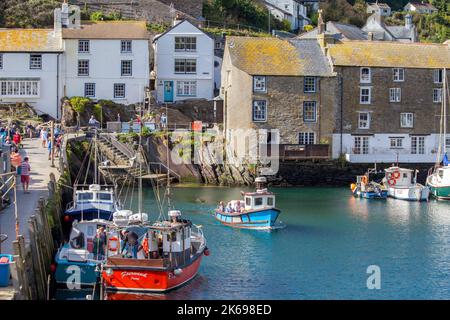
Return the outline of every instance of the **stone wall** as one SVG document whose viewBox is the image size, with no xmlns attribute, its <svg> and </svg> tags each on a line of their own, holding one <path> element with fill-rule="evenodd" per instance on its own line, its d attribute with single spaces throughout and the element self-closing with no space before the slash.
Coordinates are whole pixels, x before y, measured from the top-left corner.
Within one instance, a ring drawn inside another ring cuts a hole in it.
<svg viewBox="0 0 450 320">
<path fill-rule="evenodd" d="M 343 133 L 365 134 L 386 133 L 421 134 L 439 133 L 439 118 L 441 103 L 433 103 L 433 88 L 441 88 L 443 84 L 434 84 L 433 79 L 433 69 L 404 69 L 404 82 L 393 82 L 393 68 L 371 68 L 372 80 L 368 85 L 360 83 L 360 67 L 340 67 L 336 70 L 343 78 Z M 414 128 L 400 128 L 400 115 L 401 111 L 414 113 Z M 362 111 L 370 112 L 371 116 L 370 129 L 358 129 L 358 113 Z M 360 104 L 360 86 L 368 86 L 372 88 L 371 99 L 371 104 Z M 401 88 L 401 102 L 389 102 L 389 88 Z M 339 125 L 334 132 L 339 133 Z"/>
<path fill-rule="evenodd" d="M 170 6 L 171 2 L 172 4 L 173 2 L 174 8 L 187 14 L 195 18 L 198 18 L 202 16 L 203 6 L 204 0 L 158 0 L 161 2 L 165 4 Z"/>
</svg>

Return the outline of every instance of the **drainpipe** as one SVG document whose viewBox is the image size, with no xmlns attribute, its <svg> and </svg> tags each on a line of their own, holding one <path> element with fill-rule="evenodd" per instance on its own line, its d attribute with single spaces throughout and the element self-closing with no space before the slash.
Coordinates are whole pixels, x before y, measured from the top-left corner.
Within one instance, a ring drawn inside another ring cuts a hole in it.
<svg viewBox="0 0 450 320">
<path fill-rule="evenodd" d="M 59 77 L 60 68 L 59 63 L 60 53 L 58 53 L 57 56 L 57 73 L 56 78 L 57 82 L 56 91 L 57 105 L 56 103 L 57 108 L 56 113 L 56 118 L 58 121 L 59 117 L 59 111 L 60 107 L 59 105 L 60 101 L 59 92 L 59 88 L 60 82 L 59 84 L 60 75 Z"/>
<path fill-rule="evenodd" d="M 339 76 L 339 85 L 340 103 L 340 152 L 339 156 L 342 155 L 343 149 L 343 78 L 341 73 Z"/>
</svg>

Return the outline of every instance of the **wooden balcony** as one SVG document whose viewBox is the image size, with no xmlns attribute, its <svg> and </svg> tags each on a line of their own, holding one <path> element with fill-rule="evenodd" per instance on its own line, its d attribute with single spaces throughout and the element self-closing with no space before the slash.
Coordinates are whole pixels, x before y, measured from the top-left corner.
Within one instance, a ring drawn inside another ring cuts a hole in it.
<svg viewBox="0 0 450 320">
<path fill-rule="evenodd" d="M 329 159 L 330 157 L 328 144 L 312 144 L 308 145 L 288 144 L 280 144 L 279 147 L 279 159 L 283 161 L 287 161 L 319 159 Z M 271 156 L 271 148 L 269 145 L 266 150 L 269 157 Z"/>
</svg>

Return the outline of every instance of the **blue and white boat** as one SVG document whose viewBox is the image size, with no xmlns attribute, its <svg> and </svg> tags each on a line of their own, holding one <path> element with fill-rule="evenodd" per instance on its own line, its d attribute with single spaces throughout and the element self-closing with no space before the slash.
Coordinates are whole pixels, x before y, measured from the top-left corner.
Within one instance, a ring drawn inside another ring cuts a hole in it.
<svg viewBox="0 0 450 320">
<path fill-rule="evenodd" d="M 237 228 L 258 229 L 271 229 L 277 226 L 276 223 L 277 219 L 281 212 L 278 208 L 275 207 L 275 195 L 266 188 L 265 189 L 266 177 L 259 177 L 255 179 L 257 187 L 255 192 L 243 192 L 244 200 L 232 200 L 225 206 L 222 204 L 215 210 L 214 215 L 217 220 L 224 225 Z"/>
<path fill-rule="evenodd" d="M 84 185 L 75 186 L 74 199 L 68 206 L 69 208 L 65 211 L 65 215 L 71 219 L 68 220 L 76 220 L 81 221 L 97 219 L 112 220 L 114 213 L 120 210 L 120 205 L 115 196 L 114 187 L 112 186 L 101 186 L 97 184 L 92 184 L 88 186 Z"/>
<path fill-rule="evenodd" d="M 92 286 L 97 282 L 100 275 L 100 269 L 99 265 L 103 263 L 105 259 L 105 255 L 106 241 L 102 245 L 97 242 L 96 236 L 99 229 L 107 227 L 111 222 L 106 220 L 98 219 L 87 221 L 74 221 L 68 242 L 63 244 L 56 253 L 55 260 L 56 266 L 55 277 L 56 281 L 59 285 L 63 285 L 70 289 L 78 288 L 84 286 Z"/>
<path fill-rule="evenodd" d="M 370 181 L 369 177 L 371 173 L 376 173 L 376 167 L 373 169 L 369 169 L 365 175 L 357 176 L 356 183 L 352 183 L 350 187 L 352 192 L 354 196 L 367 199 L 386 199 L 388 196 L 388 191 L 386 187 L 382 184 L 378 183 L 374 181 Z"/>
</svg>

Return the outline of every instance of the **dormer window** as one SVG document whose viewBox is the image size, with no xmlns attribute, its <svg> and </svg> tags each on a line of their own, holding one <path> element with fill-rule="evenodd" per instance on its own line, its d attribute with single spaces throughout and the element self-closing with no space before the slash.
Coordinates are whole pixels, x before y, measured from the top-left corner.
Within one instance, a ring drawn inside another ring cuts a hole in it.
<svg viewBox="0 0 450 320">
<path fill-rule="evenodd" d="M 360 69 L 360 82 L 363 83 L 371 83 L 371 69 L 366 67 L 364 67 Z"/>
<path fill-rule="evenodd" d="M 253 91 L 256 92 L 265 92 L 267 91 L 266 84 L 266 77 L 264 76 L 254 76 L 253 79 Z"/>
</svg>

